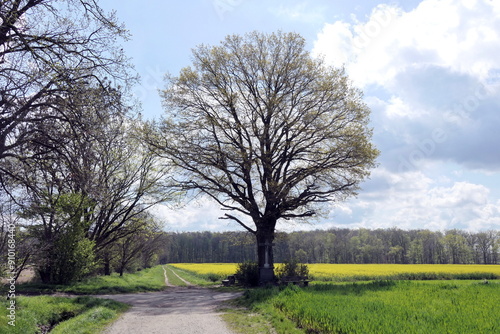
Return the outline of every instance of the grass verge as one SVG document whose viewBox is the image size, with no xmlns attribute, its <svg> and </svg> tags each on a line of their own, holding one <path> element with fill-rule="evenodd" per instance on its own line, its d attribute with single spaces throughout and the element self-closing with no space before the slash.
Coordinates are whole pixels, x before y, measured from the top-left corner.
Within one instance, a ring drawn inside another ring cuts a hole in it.
<svg viewBox="0 0 500 334">
<path fill-rule="evenodd" d="M 295 323 L 274 307 L 271 301 L 280 294 L 281 289 L 277 287 L 270 287 L 266 288 L 258 288 L 246 290 L 243 297 L 228 302 L 229 307 L 223 310 L 227 313 L 223 317 L 235 332 L 244 334 L 249 333 L 298 334 L 303 334 L 307 332 L 297 327 Z"/>
<path fill-rule="evenodd" d="M 161 265 L 130 274 L 125 274 L 121 277 L 115 273 L 109 276 L 100 276 L 94 277 L 68 285 L 52 285 L 37 283 L 33 283 L 21 284 L 16 287 L 16 292 L 23 294 L 35 294 L 61 292 L 77 294 L 104 294 L 127 293 L 150 291 L 159 291 L 165 289 L 164 273 Z"/>
<path fill-rule="evenodd" d="M 68 333 L 83 334 L 91 334 L 101 331 L 129 307 L 127 304 L 105 299 L 96 298 L 84 296 L 75 298 L 64 297 L 44 296 L 24 297 L 20 296 L 15 298 L 16 306 L 15 321 L 13 326 L 3 320 L 0 324 L 0 333 L 7 333 L 32 334 L 43 332 L 48 332 L 56 334 Z M 8 319 L 7 308 L 9 301 L 3 300 L 0 304 L 0 317 L 3 319 Z"/>
<path fill-rule="evenodd" d="M 276 333 L 270 322 L 265 315 L 240 307 L 227 305 L 229 306 L 226 308 L 221 308 L 220 311 L 224 313 L 221 316 L 232 331 L 236 333 L 247 334 L 267 334 Z"/>
</svg>

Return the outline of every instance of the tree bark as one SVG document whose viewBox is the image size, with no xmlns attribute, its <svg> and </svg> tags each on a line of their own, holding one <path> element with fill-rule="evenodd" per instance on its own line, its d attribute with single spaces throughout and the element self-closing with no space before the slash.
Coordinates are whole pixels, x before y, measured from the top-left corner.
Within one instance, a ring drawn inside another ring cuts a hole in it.
<svg viewBox="0 0 500 334">
<path fill-rule="evenodd" d="M 104 269 L 104 275 L 108 276 L 111 275 L 111 268 L 110 264 L 111 260 L 109 255 L 110 254 L 106 252 L 103 257 Z"/>
</svg>

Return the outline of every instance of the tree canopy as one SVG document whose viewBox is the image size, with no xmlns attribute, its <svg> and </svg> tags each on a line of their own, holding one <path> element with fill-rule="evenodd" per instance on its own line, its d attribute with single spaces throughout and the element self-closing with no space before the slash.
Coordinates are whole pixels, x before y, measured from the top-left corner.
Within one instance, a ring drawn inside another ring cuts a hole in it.
<svg viewBox="0 0 500 334">
<path fill-rule="evenodd" d="M 113 14 L 104 13 L 95 1 L 79 0 L 62 1 L 58 0 L 0 0 L 0 159 L 15 155 L 14 149 L 32 141 L 37 132 L 31 125 L 44 122 L 56 117 L 65 120 L 65 110 L 60 108 L 63 99 L 67 104 L 71 95 L 77 94 L 82 85 L 91 85 L 95 87 L 109 89 L 121 84 L 122 88 L 131 79 L 127 60 L 115 41 L 121 38 L 127 38 L 127 32 L 116 20 Z M 56 111 L 47 115 L 47 111 Z"/>
<path fill-rule="evenodd" d="M 110 266 L 119 261 L 119 272 L 124 273 L 140 255 L 148 265 L 155 256 L 153 246 L 147 256 L 135 250 L 138 244 L 155 240 L 159 228 L 146 211 L 155 204 L 169 198 L 169 192 L 162 189 L 162 178 L 167 172 L 158 165 L 156 156 L 152 155 L 140 137 L 142 120 L 134 114 L 136 110 L 128 97 L 127 89 L 136 79 L 117 41 L 127 38 L 127 32 L 116 20 L 113 13 L 105 13 L 95 0 L 0 0 L 0 186 L 0 200 L 11 203 L 1 223 L 16 222 L 14 230 L 27 242 L 18 239 L 17 247 L 21 250 L 26 244 L 30 249 L 23 258 L 30 258 L 44 282 L 61 283 L 77 279 L 95 271 L 97 264 L 102 264 L 106 273 L 110 273 Z M 118 251 L 122 252 L 121 260 L 117 260 Z"/>
<path fill-rule="evenodd" d="M 272 268 L 272 242 L 278 219 L 298 219 L 314 216 L 321 203 L 342 200 L 355 194 L 375 163 L 378 152 L 370 142 L 371 130 L 368 126 L 370 111 L 362 100 L 362 93 L 353 87 L 342 69 L 329 67 L 320 59 L 313 59 L 305 48 L 305 40 L 298 34 L 281 32 L 270 34 L 255 32 L 242 36 L 229 36 L 218 46 L 199 46 L 193 52 L 193 63 L 191 67 L 184 68 L 178 76 L 170 76 L 162 95 L 166 112 L 164 120 L 159 126 L 158 137 L 154 139 L 155 147 L 181 170 L 176 182 L 183 190 L 200 192 L 215 199 L 227 212 L 223 218 L 232 219 L 257 236 L 260 267 Z M 246 221 L 250 218 L 254 226 Z"/>
</svg>

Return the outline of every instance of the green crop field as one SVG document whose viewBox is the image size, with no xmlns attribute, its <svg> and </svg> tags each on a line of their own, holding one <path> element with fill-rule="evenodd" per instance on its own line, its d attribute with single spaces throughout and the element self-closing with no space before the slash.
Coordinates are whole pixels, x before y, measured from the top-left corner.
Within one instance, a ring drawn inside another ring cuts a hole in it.
<svg viewBox="0 0 500 334">
<path fill-rule="evenodd" d="M 276 294 L 265 302 L 269 304 L 309 333 L 440 333 L 500 333 L 500 318 L 498 314 L 498 302 L 500 298 L 500 284 L 496 282 L 467 281 L 376 281 L 369 283 L 319 284 L 303 289 L 290 287 Z"/>
<path fill-rule="evenodd" d="M 438 333 L 468 334 L 473 333 L 500 333 L 500 317 L 498 317 L 498 300 L 500 300 L 500 283 L 487 281 L 453 280 L 455 281 L 380 281 L 345 283 L 320 283 L 304 288 L 293 286 L 282 288 L 253 289 L 246 292 L 240 303 L 253 311 L 269 315 L 268 319 L 273 323 L 277 333 L 281 334 L 298 333 L 360 333 L 364 334 L 379 333 L 389 334 Z M 281 325 L 285 325 L 291 320 L 299 330 L 284 329 Z"/>
</svg>

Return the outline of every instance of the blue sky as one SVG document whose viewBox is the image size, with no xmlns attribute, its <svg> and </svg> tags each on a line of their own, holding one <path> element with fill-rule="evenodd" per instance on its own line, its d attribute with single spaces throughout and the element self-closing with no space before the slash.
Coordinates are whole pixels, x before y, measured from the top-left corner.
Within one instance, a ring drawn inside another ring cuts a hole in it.
<svg viewBox="0 0 500 334">
<path fill-rule="evenodd" d="M 379 165 L 356 198 L 328 206 L 323 216 L 307 225 L 279 224 L 278 230 L 289 230 L 340 227 L 390 228 L 443 230 L 456 228 L 474 231 L 500 228 L 500 2 L 492 0 L 363 1 L 205 0 L 181 1 L 164 0 L 134 1 L 100 0 L 103 8 L 117 11 L 117 15 L 130 31 L 132 39 L 123 46 L 142 78 L 142 83 L 134 88 L 134 95 L 142 104 L 144 117 L 159 118 L 163 112 L 157 90 L 163 87 L 164 73 L 177 74 L 181 68 L 190 65 L 191 49 L 200 44 L 216 45 L 228 34 L 242 34 L 255 30 L 270 32 L 279 30 L 299 32 L 307 41 L 307 47 L 313 56 L 321 56 L 331 65 L 344 66 L 354 85 L 363 90 L 366 102 L 372 111 L 371 122 L 374 132 L 373 141 L 380 151 Z M 155 212 L 165 221 L 167 230 L 182 231 L 209 230 L 238 230 L 238 226 L 217 219 L 221 214 L 217 206 L 207 200 L 202 199 L 175 210 L 162 207 Z"/>
</svg>

